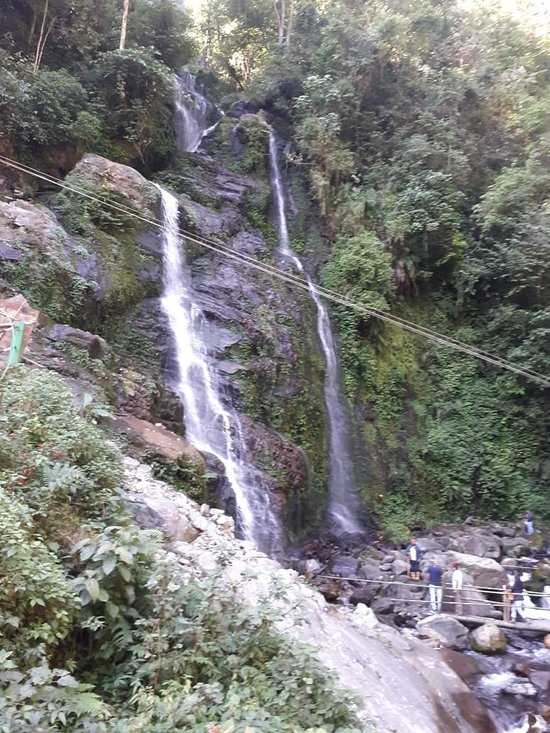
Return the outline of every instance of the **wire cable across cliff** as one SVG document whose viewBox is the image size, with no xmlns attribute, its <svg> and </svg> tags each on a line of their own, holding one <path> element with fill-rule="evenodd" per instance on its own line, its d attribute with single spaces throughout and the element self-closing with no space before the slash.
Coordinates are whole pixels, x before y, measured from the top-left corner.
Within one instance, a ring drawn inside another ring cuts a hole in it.
<svg viewBox="0 0 550 733">
<path fill-rule="evenodd" d="M 316 292 L 324 298 L 340 305 L 351 308 L 364 315 L 378 319 L 400 329 L 408 331 L 439 345 L 447 347 L 478 359 L 492 365 L 520 375 L 545 387 L 550 387 L 550 376 L 542 374 L 522 366 L 517 365 L 498 356 L 385 311 L 365 306 L 356 302 L 337 292 L 315 285 Z M 93 192 L 67 183 L 60 179 L 0 154 L 0 164 L 54 185 L 62 189 L 81 196 L 110 209 L 134 218 L 162 230 L 163 226 L 161 221 L 145 215 L 140 210 L 105 200 Z M 180 228 L 179 233 L 185 239 L 202 247 L 295 286 L 309 293 L 309 285 L 304 278 L 263 262 L 245 254 L 234 251 L 221 242 L 200 237 L 190 231 Z"/>
</svg>

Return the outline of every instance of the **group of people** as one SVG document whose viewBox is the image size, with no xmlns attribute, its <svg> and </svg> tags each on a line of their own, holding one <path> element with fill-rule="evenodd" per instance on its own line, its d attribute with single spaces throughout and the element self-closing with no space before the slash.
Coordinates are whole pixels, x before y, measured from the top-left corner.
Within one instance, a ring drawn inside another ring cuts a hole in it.
<svg viewBox="0 0 550 733">
<path fill-rule="evenodd" d="M 502 586 L 502 600 L 503 621 L 523 621 L 524 586 L 521 574 L 517 571 L 512 578 Z M 425 569 L 425 577 L 428 582 L 430 609 L 434 613 L 441 613 L 443 598 L 443 580 L 444 570 L 440 565 L 434 562 Z M 463 615 L 465 602 L 464 591 L 464 575 L 459 563 L 455 561 L 452 565 L 451 580 L 451 588 L 454 595 L 454 605 L 456 615 Z M 420 561 L 421 557 L 421 551 L 417 544 L 416 539 L 412 538 L 407 549 L 409 561 L 409 578 L 417 581 L 421 579 Z"/>
</svg>

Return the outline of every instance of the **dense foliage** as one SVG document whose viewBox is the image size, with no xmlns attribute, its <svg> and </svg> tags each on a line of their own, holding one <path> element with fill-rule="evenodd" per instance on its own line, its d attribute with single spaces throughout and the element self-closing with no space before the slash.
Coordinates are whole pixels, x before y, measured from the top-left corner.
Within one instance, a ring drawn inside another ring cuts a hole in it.
<svg viewBox="0 0 550 733">
<path fill-rule="evenodd" d="M 339 691 L 310 653 L 284 640 L 273 628 L 273 612 L 266 603 L 254 611 L 241 607 L 235 595 L 223 584 L 222 569 L 203 580 L 188 581 L 173 556 L 162 550 L 160 532 L 139 530 L 122 507 L 118 490 L 121 478 L 120 455 L 95 423 L 89 400 L 73 396 L 60 378 L 42 370 L 19 367 L 8 372 L 0 384 L 0 525 L 3 541 L 0 553 L 0 728 L 11 731 L 85 731 L 97 733 L 139 731 L 205 733 L 210 723 L 226 733 L 249 730 L 286 732 L 358 730 L 351 699 Z"/>
<path fill-rule="evenodd" d="M 364 305 L 390 311 L 543 374 L 548 373 L 550 306 L 549 278 L 550 202 L 550 55 L 548 29 L 529 2 L 522 5 L 523 15 L 510 16 L 498 0 L 490 0 L 469 8 L 454 0 L 410 2 L 399 0 L 269 3 L 258 0 L 239 13 L 238 3 L 222 3 L 223 11 L 234 20 L 235 33 L 230 39 L 209 32 L 211 59 L 230 78 L 236 75 L 293 139 L 288 163 L 307 174 L 333 246 L 324 272 L 325 284 Z M 378 501 L 381 520 L 392 523 L 398 507 L 400 532 L 416 522 L 462 517 L 471 510 L 486 516 L 514 517 L 529 507 L 546 516 L 550 513 L 548 460 L 548 390 L 536 382 L 501 372 L 337 305 L 334 311 L 340 330 L 345 385 L 367 450 L 365 496 Z M 217 55 L 232 45 L 232 69 L 217 62 Z M 283 38 L 279 36 L 282 8 L 286 16 Z"/>
<path fill-rule="evenodd" d="M 169 0 L 139 0 L 131 3 L 127 44 L 124 50 L 117 50 L 122 8 L 116 0 L 89 0 L 76 4 L 67 0 L 54 0 L 47 3 L 7 1 L 7 7 L 2 7 L 2 28 L 0 34 L 0 114 L 4 123 L 0 132 L 0 149 L 21 158 L 66 172 L 83 152 L 97 151 L 147 169 L 161 166 L 176 149 L 172 123 L 173 73 L 192 58 L 194 47 L 190 32 L 191 22 L 179 3 Z"/>
</svg>

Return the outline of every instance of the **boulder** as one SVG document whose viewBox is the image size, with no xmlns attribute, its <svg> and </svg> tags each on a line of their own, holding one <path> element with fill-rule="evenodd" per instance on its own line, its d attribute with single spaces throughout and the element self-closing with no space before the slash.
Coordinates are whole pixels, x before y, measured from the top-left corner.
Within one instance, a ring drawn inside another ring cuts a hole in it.
<svg viewBox="0 0 550 733">
<path fill-rule="evenodd" d="M 95 334 L 63 324 L 55 324 L 42 330 L 42 334 L 50 341 L 57 343 L 68 343 L 87 352 L 89 357 L 93 359 L 101 359 L 107 355 L 108 349 L 106 341 L 101 337 Z"/>
<path fill-rule="evenodd" d="M 408 573 L 409 567 L 409 563 L 405 559 L 401 557 L 397 557 L 391 564 L 391 568 L 393 572 L 396 576 L 405 575 Z"/>
<path fill-rule="evenodd" d="M 529 678 L 532 684 L 544 693 L 550 689 L 550 671 L 539 670 L 529 671 Z"/>
<path fill-rule="evenodd" d="M 495 536 L 477 534 L 468 538 L 464 544 L 463 551 L 466 554 L 474 555 L 496 559 L 500 558 L 501 550 L 501 544 L 499 539 Z"/>
<path fill-rule="evenodd" d="M 331 574 L 353 578 L 358 576 L 356 572 L 358 563 L 358 559 L 350 555 L 340 555 L 335 558 L 332 564 Z"/>
<path fill-rule="evenodd" d="M 123 198 L 123 204 L 131 208 L 138 209 L 143 216 L 156 218 L 156 208 L 159 198 L 158 189 L 135 169 L 95 154 L 85 154 L 70 173 L 72 179 L 76 178 L 79 184 L 85 184 L 90 187 L 102 190 L 104 196 L 106 191 L 113 193 L 118 199 Z"/>
<path fill-rule="evenodd" d="M 373 610 L 365 605 L 366 604 L 358 603 L 352 615 L 352 620 L 356 625 L 368 628 L 375 628 L 379 623 L 379 622 Z"/>
<path fill-rule="evenodd" d="M 508 537 L 506 538 L 514 537 L 516 533 L 515 527 L 507 525 L 493 525 L 492 528 L 494 534 L 500 537 Z"/>
<path fill-rule="evenodd" d="M 468 682 L 474 677 L 480 673 L 480 669 L 476 659 L 472 656 L 464 654 L 452 649 L 446 648 L 441 648 L 441 657 L 445 662 L 463 681 Z"/>
<path fill-rule="evenodd" d="M 492 623 L 486 623 L 470 632 L 469 639 L 471 648 L 475 651 L 487 654 L 492 654 L 504 652 L 507 647 L 507 640 L 505 635 L 501 629 Z"/>
<path fill-rule="evenodd" d="M 394 611 L 395 604 L 392 600 L 383 598 L 376 598 L 371 605 L 372 610 L 377 614 L 385 615 L 390 614 Z"/>
<path fill-rule="evenodd" d="M 194 447 L 180 436 L 173 433 L 160 424 L 153 424 L 130 415 L 120 415 L 112 418 L 112 426 L 127 437 L 131 442 L 145 453 L 158 455 L 170 461 L 194 464 L 201 471 L 205 465 L 204 458 Z"/>
<path fill-rule="evenodd" d="M 484 558 L 465 553 L 453 552 L 449 553 L 452 562 L 458 562 L 461 568 L 469 574 L 473 578 L 474 585 L 483 587 L 500 588 L 506 579 L 505 572 L 501 564 L 491 558 Z"/>
<path fill-rule="evenodd" d="M 529 545 L 528 540 L 523 537 L 503 537 L 501 540 L 502 549 L 504 554 L 513 557 L 518 557 L 525 552 L 525 550 Z"/>
<path fill-rule="evenodd" d="M 448 545 L 449 541 L 447 538 L 443 537 L 437 539 L 434 537 L 429 536 L 427 537 L 417 537 L 417 545 L 422 553 L 431 552 L 431 551 L 440 552 L 446 549 Z"/>
<path fill-rule="evenodd" d="M 457 620 L 449 616 L 440 614 L 427 617 L 419 621 L 417 627 L 420 635 L 437 641 L 441 646 L 451 648 L 457 650 L 462 650 L 467 648 L 468 629 Z"/>
</svg>

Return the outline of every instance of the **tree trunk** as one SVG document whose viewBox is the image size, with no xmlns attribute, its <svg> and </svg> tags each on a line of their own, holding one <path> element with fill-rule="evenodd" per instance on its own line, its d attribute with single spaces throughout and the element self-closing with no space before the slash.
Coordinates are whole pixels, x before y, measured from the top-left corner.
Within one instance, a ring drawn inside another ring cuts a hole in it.
<svg viewBox="0 0 550 733">
<path fill-rule="evenodd" d="M 47 17 L 49 8 L 49 0 L 45 0 L 42 20 L 40 32 L 36 48 L 34 64 L 33 69 L 33 73 L 36 73 L 39 67 L 41 57 L 43 48 L 44 37 L 46 22 Z"/>
<path fill-rule="evenodd" d="M 286 0 L 274 0 L 274 5 L 277 18 L 278 28 L 278 45 L 282 47 L 284 43 L 286 12 Z"/>
<path fill-rule="evenodd" d="M 121 29 L 120 39 L 119 50 L 124 50 L 125 48 L 126 40 L 127 26 L 129 7 L 129 0 L 124 0 L 123 5 L 123 9 Z"/>
<path fill-rule="evenodd" d="M 49 24 L 47 29 L 44 34 L 39 54 L 38 61 L 37 69 L 40 67 L 45 46 L 52 29 L 56 18 L 52 17 Z"/>
<path fill-rule="evenodd" d="M 293 29 L 294 11 L 294 0 L 289 0 L 288 19 L 287 23 L 287 27 L 286 44 L 287 50 L 290 50 L 291 44 L 291 34 Z"/>
</svg>

